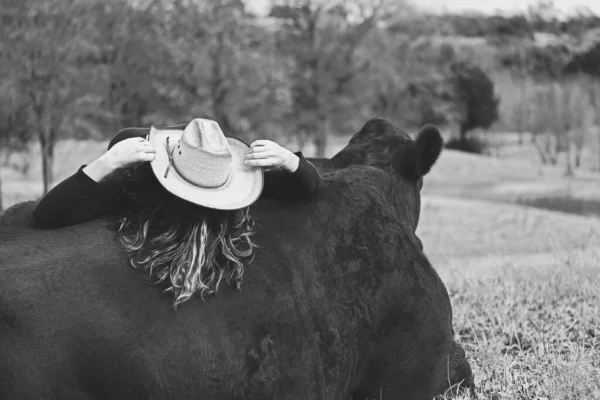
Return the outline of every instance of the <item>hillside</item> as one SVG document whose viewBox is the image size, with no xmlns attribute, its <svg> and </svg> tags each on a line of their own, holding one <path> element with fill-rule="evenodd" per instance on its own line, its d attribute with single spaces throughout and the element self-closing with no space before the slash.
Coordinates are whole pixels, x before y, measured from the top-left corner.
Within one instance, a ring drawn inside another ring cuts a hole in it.
<svg viewBox="0 0 600 400">
<path fill-rule="evenodd" d="M 423 242 L 426 254 L 435 265 L 450 266 L 456 263 L 483 262 L 498 266 L 504 262 L 509 263 L 532 264 L 547 263 L 548 257 L 554 260 L 557 254 L 585 250 L 600 245 L 600 219 L 590 218 L 510 204 L 493 203 L 480 200 L 431 195 L 424 195 L 422 203 L 421 218 L 417 232 Z"/>
<path fill-rule="evenodd" d="M 573 177 L 564 177 L 564 166 L 544 166 L 531 160 L 508 160 L 462 153 L 450 150 L 445 150 L 436 165 L 425 179 L 424 194 L 448 194 L 460 196 L 512 201 L 518 198 L 532 198 L 542 196 L 569 196 L 576 198 L 600 201 L 600 173 L 578 169 Z"/>
</svg>

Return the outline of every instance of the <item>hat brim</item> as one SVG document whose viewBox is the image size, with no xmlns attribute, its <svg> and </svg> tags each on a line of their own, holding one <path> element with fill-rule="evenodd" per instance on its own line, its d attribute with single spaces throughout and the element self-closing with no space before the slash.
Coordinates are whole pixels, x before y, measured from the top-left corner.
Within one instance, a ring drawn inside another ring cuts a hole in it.
<svg viewBox="0 0 600 400">
<path fill-rule="evenodd" d="M 171 146 L 175 146 L 184 130 L 158 129 L 151 127 L 148 139 L 155 149 L 155 157 L 151 164 L 154 174 L 164 188 L 175 195 L 189 202 L 208 208 L 223 210 L 236 210 L 249 206 L 259 198 L 263 188 L 264 180 L 262 168 L 245 166 L 244 162 L 245 156 L 249 149 L 248 145 L 241 140 L 233 137 L 226 137 L 232 154 L 231 174 L 227 183 L 223 186 L 216 188 L 205 188 L 196 186 L 185 180 L 172 165 L 165 179 L 165 173 L 169 164 L 169 155 L 165 138 L 170 137 Z"/>
</svg>

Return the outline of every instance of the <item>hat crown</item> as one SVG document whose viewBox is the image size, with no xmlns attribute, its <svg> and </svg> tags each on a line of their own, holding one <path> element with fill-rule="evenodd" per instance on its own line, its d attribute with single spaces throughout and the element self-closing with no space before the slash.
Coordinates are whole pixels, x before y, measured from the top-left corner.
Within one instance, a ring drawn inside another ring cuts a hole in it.
<svg viewBox="0 0 600 400">
<path fill-rule="evenodd" d="M 223 156 L 227 157 L 231 155 L 228 143 L 218 123 L 215 121 L 203 119 L 194 119 L 186 128 L 182 134 L 181 139 L 187 148 L 215 155 L 216 156 Z"/>
<path fill-rule="evenodd" d="M 199 118 L 191 121 L 184 130 L 175 148 L 171 149 L 173 166 L 182 177 L 193 185 L 206 188 L 214 188 L 222 186 L 227 182 L 230 175 L 232 160 L 232 154 L 228 142 L 219 125 L 216 121 Z"/>
</svg>

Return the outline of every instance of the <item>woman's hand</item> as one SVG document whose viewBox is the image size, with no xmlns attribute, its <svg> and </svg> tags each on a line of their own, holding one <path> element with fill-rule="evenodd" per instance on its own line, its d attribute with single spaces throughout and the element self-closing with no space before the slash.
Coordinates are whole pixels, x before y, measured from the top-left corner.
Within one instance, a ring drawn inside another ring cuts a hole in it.
<svg viewBox="0 0 600 400">
<path fill-rule="evenodd" d="M 120 141 L 116 144 L 102 156 L 111 168 L 116 169 L 125 167 L 143 162 L 152 161 L 155 157 L 155 150 L 150 142 L 142 138 L 131 138 Z"/>
<path fill-rule="evenodd" d="M 96 160 L 86 166 L 83 170 L 88 176 L 97 182 L 99 181 L 117 169 L 144 162 L 152 161 L 155 156 L 155 150 L 150 142 L 142 138 L 129 138 L 117 143 L 109 150 Z"/>
<path fill-rule="evenodd" d="M 289 172 L 294 172 L 298 169 L 299 161 L 300 161 L 298 156 L 274 142 L 269 140 L 257 140 L 250 145 L 251 149 L 247 154 L 244 163 L 249 166 L 258 167 L 262 167 L 268 170 L 274 168 L 281 168 Z"/>
</svg>

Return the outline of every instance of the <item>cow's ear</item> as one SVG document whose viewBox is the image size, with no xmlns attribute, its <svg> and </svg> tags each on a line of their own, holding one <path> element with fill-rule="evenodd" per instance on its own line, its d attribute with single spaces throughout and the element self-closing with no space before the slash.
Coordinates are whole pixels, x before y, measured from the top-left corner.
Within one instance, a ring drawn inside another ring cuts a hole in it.
<svg viewBox="0 0 600 400">
<path fill-rule="evenodd" d="M 415 141 L 411 143 L 413 146 L 408 146 L 398 151 L 394 154 L 393 161 L 394 169 L 409 179 L 418 179 L 427 174 L 438 159 L 441 153 L 443 146 L 443 139 L 438 129 L 430 125 L 426 125 L 417 133 Z"/>
<path fill-rule="evenodd" d="M 430 125 L 425 126 L 419 131 L 415 140 L 415 153 L 418 163 L 418 175 L 423 176 L 427 174 L 438 159 L 443 148 L 443 139 L 441 134 L 437 128 Z"/>
</svg>

